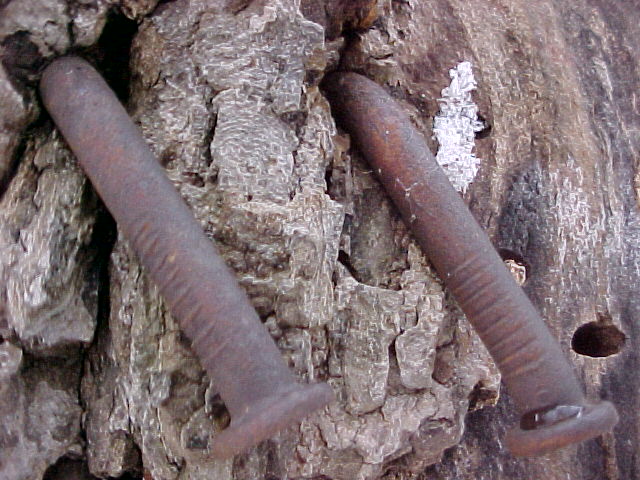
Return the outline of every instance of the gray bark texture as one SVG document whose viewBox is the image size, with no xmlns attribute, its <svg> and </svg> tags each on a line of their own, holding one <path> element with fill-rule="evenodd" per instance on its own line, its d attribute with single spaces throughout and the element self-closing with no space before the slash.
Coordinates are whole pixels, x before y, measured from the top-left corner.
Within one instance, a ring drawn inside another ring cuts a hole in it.
<svg viewBox="0 0 640 480">
<path fill-rule="evenodd" d="M 640 193 L 640 1 L 480 0 L 381 0 L 375 1 L 249 0 L 0 0 L 0 478 L 8 480 L 117 478 L 166 480 L 325 479 L 640 479 L 639 355 Z M 363 73 L 388 88 L 435 149 L 433 123 L 442 89 L 450 83 L 449 70 L 465 60 L 472 63 L 478 87 L 473 96 L 486 128 L 475 137 L 480 170 L 463 197 L 504 256 L 526 270 L 525 289 L 560 342 L 590 396 L 611 399 L 622 417 L 613 433 L 541 458 L 517 459 L 509 455 L 500 439 L 518 419 L 488 353 L 446 291 L 346 134 L 337 129 L 319 85 L 324 74 L 339 67 Z M 39 102 L 37 86 L 41 70 L 53 57 L 73 52 L 93 62 L 120 95 L 154 153 L 246 291 L 291 368 L 301 379 L 328 381 L 338 398 L 332 405 L 232 460 L 212 460 L 207 451 L 229 416 L 166 307 Z"/>
</svg>

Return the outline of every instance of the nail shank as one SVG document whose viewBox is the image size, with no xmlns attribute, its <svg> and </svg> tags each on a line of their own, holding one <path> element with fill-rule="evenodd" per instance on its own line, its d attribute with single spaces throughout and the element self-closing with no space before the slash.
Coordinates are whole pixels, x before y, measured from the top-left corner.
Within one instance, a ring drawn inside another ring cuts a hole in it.
<svg viewBox="0 0 640 480">
<path fill-rule="evenodd" d="M 64 57 L 53 62 L 44 72 L 40 87 L 43 102 L 89 178 L 148 273 L 157 284 L 171 311 L 192 343 L 193 348 L 228 408 L 232 418 L 231 427 L 218 436 L 213 451 L 221 456 L 228 456 L 258 442 L 330 401 L 333 395 L 326 383 L 306 386 L 296 384 L 292 373 L 286 366 L 277 347 L 251 305 L 248 298 L 156 160 L 122 105 L 100 75 L 84 59 Z"/>
<path fill-rule="evenodd" d="M 331 74 L 324 80 L 323 87 L 339 124 L 350 134 L 355 144 L 371 166 L 423 250 L 485 344 L 501 372 L 508 391 L 523 416 L 525 427 L 529 418 L 541 418 L 540 412 L 553 411 L 558 416 L 557 406 L 585 406 L 584 395 L 573 370 L 565 358 L 560 347 L 523 291 L 515 282 L 486 235 L 437 164 L 426 143 L 402 109 L 379 85 L 360 75 L 348 72 Z M 610 428 L 617 418 L 614 408 L 607 403 L 607 414 L 602 419 Z M 528 445 L 525 453 L 536 453 L 542 445 Z M 544 446 L 555 448 L 564 442 L 557 439 Z M 577 416 L 577 410 L 563 409 L 564 414 Z"/>
</svg>

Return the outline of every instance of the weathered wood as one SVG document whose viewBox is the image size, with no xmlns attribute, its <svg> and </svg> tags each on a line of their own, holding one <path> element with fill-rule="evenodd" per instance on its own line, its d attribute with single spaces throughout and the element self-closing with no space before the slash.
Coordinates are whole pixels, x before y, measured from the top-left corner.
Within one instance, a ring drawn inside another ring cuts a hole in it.
<svg viewBox="0 0 640 480">
<path fill-rule="evenodd" d="M 54 478 L 70 466 L 78 477 L 88 475 L 75 460 L 85 459 L 92 474 L 101 477 L 130 474 L 158 479 L 196 478 L 463 479 L 625 479 L 637 477 L 640 403 L 636 285 L 640 284 L 638 201 L 640 136 L 639 3 L 601 0 L 397 1 L 174 1 L 122 0 L 113 11 L 101 0 L 78 3 L 61 0 L 0 0 L 0 173 L 6 185 L 0 201 L 0 302 L 0 477 L 10 479 L 39 479 L 59 457 L 69 457 L 48 473 Z M 613 434 L 540 459 L 510 458 L 500 440 L 516 416 L 507 396 L 498 393 L 499 377 L 484 348 L 446 293 L 367 167 L 336 127 L 318 85 L 324 73 L 339 66 L 365 74 L 393 92 L 436 151 L 431 125 L 451 69 L 463 61 L 471 61 L 478 85 L 474 98 L 488 127 L 475 140 L 481 170 L 463 197 L 500 250 L 527 267 L 525 288 L 569 356 L 591 396 L 612 399 L 623 418 Z M 245 288 L 290 365 L 299 376 L 329 381 L 340 399 L 328 409 L 232 461 L 215 462 L 207 454 L 207 446 L 228 417 L 179 330 L 124 240 L 113 240 L 114 229 L 63 142 L 40 110 L 34 87 L 43 63 L 78 47 L 113 82 L 161 163 Z M 340 36 L 340 28 L 360 28 Z"/>
</svg>

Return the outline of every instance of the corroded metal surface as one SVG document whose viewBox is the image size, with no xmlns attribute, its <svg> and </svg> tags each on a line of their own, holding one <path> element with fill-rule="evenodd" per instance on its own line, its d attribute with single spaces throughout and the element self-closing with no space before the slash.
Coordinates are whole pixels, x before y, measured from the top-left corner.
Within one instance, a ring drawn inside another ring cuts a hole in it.
<svg viewBox="0 0 640 480">
<path fill-rule="evenodd" d="M 369 162 L 423 249 L 487 347 L 503 375 L 503 379 L 522 416 L 521 425 L 509 433 L 507 439 L 510 450 L 517 455 L 534 455 L 600 435 L 610 430 L 617 421 L 617 413 L 610 402 L 587 403 L 578 381 L 558 344 L 525 294 L 516 284 L 487 237 L 434 160 L 424 140 L 395 101 L 379 85 L 356 73 L 334 73 L 325 80 L 325 89 L 332 105 L 332 110 Z"/>
<path fill-rule="evenodd" d="M 97 260 L 110 259 L 109 284 L 103 290 L 110 317 L 98 313 L 100 327 L 86 357 L 80 348 L 65 359 L 82 357 L 82 397 L 78 399 L 77 376 L 66 384 L 52 384 L 52 357 L 31 355 L 92 340 L 95 306 L 75 302 L 95 298 L 95 245 L 86 246 L 102 227 L 87 196 L 78 202 L 84 183 L 57 132 L 21 130 L 41 112 L 35 89 L 18 90 L 8 70 L 0 71 L 0 90 L 9 94 L 0 105 L 0 157 L 31 138 L 14 156 L 18 169 L 0 203 L 0 301 L 11 299 L 0 314 L 0 333 L 25 324 L 16 334 L 28 360 L 16 375 L 29 380 L 9 387 L 27 400 L 0 414 L 2 425 L 13 426 L 1 447 L 21 477 L 0 468 L 0 477 L 38 480 L 58 457 L 83 455 L 83 436 L 91 470 L 97 477 L 141 476 L 140 457 L 153 478 L 329 478 L 340 480 L 411 477 L 435 461 L 428 479 L 506 480 L 516 478 L 632 478 L 639 464 L 637 421 L 620 422 L 613 433 L 539 459 L 520 459 L 509 455 L 502 439 L 514 407 L 505 394 L 493 409 L 500 377 L 479 339 L 442 292 L 441 286 L 360 156 L 345 154 L 346 136 L 333 134 L 334 124 L 314 84 L 324 70 L 333 70 L 341 40 L 321 45 L 322 28 L 294 15 L 297 1 L 275 0 L 256 3 L 234 16 L 215 13 L 220 2 L 180 0 L 164 3 L 141 22 L 132 47 L 129 111 L 189 207 L 234 270 L 298 377 L 330 377 L 334 390 L 347 398 L 234 461 L 209 461 L 208 444 L 225 415 L 209 408 L 213 393 L 157 292 L 124 238 L 117 241 L 112 255 L 100 248 Z M 633 23 L 639 6 L 632 2 L 530 2 L 518 0 L 378 2 L 381 16 L 371 28 L 351 36 L 352 68 L 391 88 L 435 154 L 431 127 L 448 71 L 463 59 L 472 61 L 479 89 L 472 95 L 492 131 L 476 140 L 475 152 L 484 162 L 464 198 L 497 247 L 515 252 L 527 261 L 527 291 L 565 352 L 570 352 L 572 333 L 585 323 L 606 320 L 627 334 L 628 344 L 620 354 L 598 359 L 569 353 L 590 394 L 613 398 L 622 418 L 635 419 L 640 392 L 632 379 L 638 368 L 639 256 L 637 94 L 640 33 Z M 7 34 L 26 32 L 46 59 L 94 44 L 107 15 L 136 0 L 80 3 L 70 10 L 64 1 L 27 0 L 0 7 L 1 43 Z M 82 431 L 63 428 L 71 412 L 83 416 Z M 71 402 L 60 402 L 50 389 L 68 392 Z M 290 112 L 270 108 L 286 97 Z M 276 204 L 263 200 L 274 183 Z M 57 364 L 55 370 L 70 376 L 68 364 Z M 463 439 L 460 422 L 470 408 Z"/>
<path fill-rule="evenodd" d="M 44 103 L 90 179 L 166 300 L 230 411 L 232 419 L 230 427 L 217 437 L 211 450 L 215 455 L 224 457 L 246 449 L 328 403 L 333 395 L 327 384 L 299 385 L 285 365 L 277 348 L 242 290 L 153 156 L 131 120 L 103 79 L 89 64 L 79 58 L 67 57 L 55 61 L 46 70 L 40 83 Z"/>
</svg>

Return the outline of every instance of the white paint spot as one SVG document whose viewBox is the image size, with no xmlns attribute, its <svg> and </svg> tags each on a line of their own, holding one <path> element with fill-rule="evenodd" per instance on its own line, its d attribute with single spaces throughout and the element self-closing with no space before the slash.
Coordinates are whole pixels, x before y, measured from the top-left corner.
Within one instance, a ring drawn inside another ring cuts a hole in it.
<svg viewBox="0 0 640 480">
<path fill-rule="evenodd" d="M 462 62 L 449 71 L 451 82 L 449 86 L 443 89 L 439 100 L 440 110 L 434 119 L 434 135 L 439 144 L 436 160 L 443 169 L 456 190 L 465 193 L 468 187 L 476 176 L 481 159 L 477 158 L 472 152 L 475 146 L 475 133 L 483 129 L 485 124 L 477 119 L 478 108 L 472 99 L 472 92 L 477 86 L 472 70 L 471 62 Z"/>
</svg>

